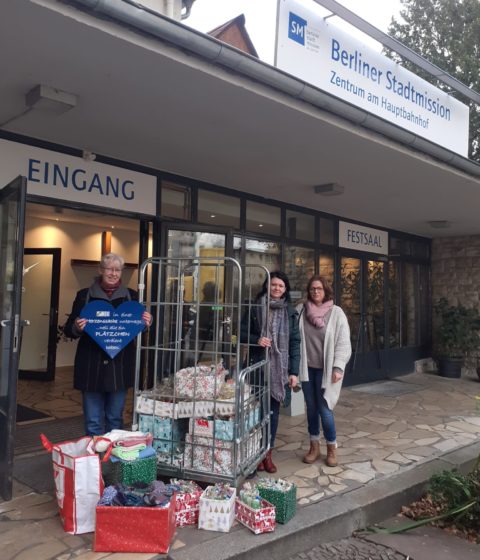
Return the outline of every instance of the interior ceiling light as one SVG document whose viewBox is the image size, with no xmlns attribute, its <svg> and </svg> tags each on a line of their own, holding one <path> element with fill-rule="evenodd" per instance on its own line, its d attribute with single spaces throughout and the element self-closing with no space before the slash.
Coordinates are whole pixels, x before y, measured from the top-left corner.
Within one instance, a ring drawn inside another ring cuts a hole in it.
<svg viewBox="0 0 480 560">
<path fill-rule="evenodd" d="M 43 85 L 37 85 L 28 92 L 25 97 L 26 106 L 32 109 L 38 109 L 53 115 L 60 115 L 73 108 L 77 105 L 77 96 L 58 89 Z"/>
<path fill-rule="evenodd" d="M 433 221 L 428 221 L 428 223 L 432 228 L 437 229 L 443 229 L 448 228 L 451 226 L 451 222 L 447 220 L 431 220 Z"/>
<path fill-rule="evenodd" d="M 327 183 L 325 184 L 318 185 L 314 187 L 314 192 L 321 195 L 326 196 L 335 196 L 340 195 L 344 193 L 345 187 L 337 183 Z"/>
</svg>

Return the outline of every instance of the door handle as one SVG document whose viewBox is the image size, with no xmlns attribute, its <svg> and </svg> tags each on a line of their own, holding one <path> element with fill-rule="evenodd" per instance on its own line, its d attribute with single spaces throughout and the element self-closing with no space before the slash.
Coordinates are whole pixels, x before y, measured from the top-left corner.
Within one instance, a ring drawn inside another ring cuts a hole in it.
<svg viewBox="0 0 480 560">
<path fill-rule="evenodd" d="M 7 319 L 5 319 L 0 321 L 0 325 L 5 328 L 6 327 L 11 323 L 11 320 Z"/>
</svg>

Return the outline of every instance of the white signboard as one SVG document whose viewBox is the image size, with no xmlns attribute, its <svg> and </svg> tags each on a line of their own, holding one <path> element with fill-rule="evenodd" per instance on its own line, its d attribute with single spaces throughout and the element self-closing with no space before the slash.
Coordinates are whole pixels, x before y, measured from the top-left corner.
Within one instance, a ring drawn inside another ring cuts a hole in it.
<svg viewBox="0 0 480 560">
<path fill-rule="evenodd" d="M 351 223 L 339 221 L 339 247 L 379 254 L 388 255 L 388 232 Z"/>
<path fill-rule="evenodd" d="M 329 93 L 463 156 L 468 158 L 469 108 L 455 99 L 381 54 L 364 45 L 296 0 L 279 0 L 276 60 L 277 67 Z"/>
<path fill-rule="evenodd" d="M 19 175 L 27 176 L 27 193 L 66 201 L 75 202 L 99 206 L 106 210 L 113 209 L 151 215 L 156 214 L 156 177 L 72 156 L 11 141 L 0 139 L 0 189 Z"/>
</svg>

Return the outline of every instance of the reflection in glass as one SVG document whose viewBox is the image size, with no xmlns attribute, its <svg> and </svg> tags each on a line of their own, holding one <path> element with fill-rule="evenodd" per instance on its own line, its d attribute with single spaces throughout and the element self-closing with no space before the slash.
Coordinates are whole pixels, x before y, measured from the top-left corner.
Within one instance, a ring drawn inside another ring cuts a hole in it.
<svg viewBox="0 0 480 560">
<path fill-rule="evenodd" d="M 415 270 L 417 265 L 410 263 L 403 263 L 403 281 L 402 285 L 403 289 L 402 310 L 402 346 L 412 346 L 416 345 L 417 341 L 416 310 L 415 299 Z"/>
<path fill-rule="evenodd" d="M 293 303 L 296 303 L 303 298 L 308 281 L 314 273 L 315 263 L 315 259 L 314 250 L 296 246 L 287 246 L 285 254 L 285 272 L 289 279 L 291 287 L 291 295 Z"/>
<path fill-rule="evenodd" d="M 175 218 L 185 220 L 191 220 L 191 191 L 189 187 L 169 182 L 163 181 L 161 191 L 161 213 L 162 217 Z"/>
<path fill-rule="evenodd" d="M 225 226 L 236 229 L 240 228 L 240 199 L 226 195 L 201 189 L 198 190 L 198 221 L 201 223 L 221 226 Z"/>
<path fill-rule="evenodd" d="M 251 232 L 267 234 L 280 235 L 281 231 L 280 227 L 281 219 L 281 211 L 279 207 L 255 202 L 251 201 L 247 201 L 246 214 L 246 229 Z"/>
<path fill-rule="evenodd" d="M 335 269 L 334 262 L 334 258 L 333 254 L 321 253 L 319 260 L 319 274 L 325 277 L 329 280 L 332 285 L 334 285 Z"/>
<path fill-rule="evenodd" d="M 388 278 L 389 292 L 389 348 L 396 348 L 400 347 L 400 291 L 401 287 L 400 276 L 400 263 L 393 261 L 389 261 L 389 268 Z"/>
<path fill-rule="evenodd" d="M 368 329 L 368 349 L 373 350 L 382 349 L 385 345 L 384 334 L 385 330 L 384 313 L 384 262 L 369 260 L 367 264 L 367 283 L 366 306 L 366 313 Z"/>
<path fill-rule="evenodd" d="M 361 263 L 360 259 L 347 257 L 341 257 L 341 274 L 340 297 L 340 305 L 346 314 L 350 325 L 351 333 L 352 347 L 355 349 L 357 345 L 357 339 L 359 331 L 360 311 L 361 299 L 360 301 L 361 273 Z M 360 347 L 357 350 L 362 351 Z"/>
<path fill-rule="evenodd" d="M 264 241 L 253 239 L 245 239 L 246 246 L 245 265 L 260 265 L 266 267 L 268 271 L 280 270 L 280 261 L 281 249 L 279 243 Z M 262 286 L 265 276 L 260 269 L 247 266 L 245 272 L 245 283 L 246 297 L 253 300 L 260 290 Z"/>
<path fill-rule="evenodd" d="M 313 215 L 287 210 L 286 213 L 286 222 L 287 238 L 309 241 L 315 241 L 315 218 Z"/>
<path fill-rule="evenodd" d="M 332 245 L 334 244 L 334 220 L 320 217 L 320 242 L 325 244 Z"/>
</svg>

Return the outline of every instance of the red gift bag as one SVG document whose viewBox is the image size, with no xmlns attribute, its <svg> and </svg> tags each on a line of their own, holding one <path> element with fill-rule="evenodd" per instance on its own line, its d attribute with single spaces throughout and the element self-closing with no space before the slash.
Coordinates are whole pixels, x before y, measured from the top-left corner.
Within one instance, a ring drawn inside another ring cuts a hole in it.
<svg viewBox="0 0 480 560">
<path fill-rule="evenodd" d="M 67 533 L 78 534 L 95 531 L 95 511 L 96 505 L 103 491 L 103 481 L 101 473 L 101 465 L 99 456 L 92 450 L 92 437 L 84 437 L 74 441 L 67 441 L 55 444 L 51 443 L 44 434 L 41 434 L 42 443 L 46 449 L 52 453 L 53 467 L 57 502 L 64 529 Z"/>
<path fill-rule="evenodd" d="M 96 527 L 94 547 L 95 552 L 145 552 L 168 553 L 170 545 L 176 530 L 175 511 L 175 494 L 170 501 L 168 507 L 136 507 L 96 506 Z"/>
</svg>

